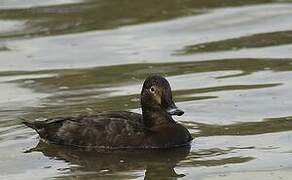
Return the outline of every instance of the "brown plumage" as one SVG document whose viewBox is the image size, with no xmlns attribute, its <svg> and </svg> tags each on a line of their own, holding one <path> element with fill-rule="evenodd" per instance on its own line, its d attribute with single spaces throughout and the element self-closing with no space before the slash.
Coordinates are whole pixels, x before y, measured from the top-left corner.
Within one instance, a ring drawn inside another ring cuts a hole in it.
<svg viewBox="0 0 292 180">
<path fill-rule="evenodd" d="M 192 138 L 187 129 L 173 120 L 172 115 L 182 115 L 184 112 L 176 107 L 173 101 L 170 85 L 166 79 L 158 75 L 150 75 L 145 81 L 141 93 L 141 97 L 142 115 L 137 113 L 123 111 L 115 112 L 101 112 L 94 115 L 83 115 L 75 117 L 65 117 L 49 119 L 44 121 L 24 122 L 24 124 L 36 130 L 42 139 L 50 143 L 80 147 L 88 149 L 114 149 L 135 148 L 139 148 L 143 149 L 148 148 L 168 148 L 188 145 Z"/>
</svg>

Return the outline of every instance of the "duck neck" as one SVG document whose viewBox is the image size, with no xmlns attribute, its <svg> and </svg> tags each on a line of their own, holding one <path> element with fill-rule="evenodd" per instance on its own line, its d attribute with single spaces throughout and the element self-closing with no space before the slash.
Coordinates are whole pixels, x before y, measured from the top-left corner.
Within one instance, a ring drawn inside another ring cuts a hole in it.
<svg viewBox="0 0 292 180">
<path fill-rule="evenodd" d="M 144 125 L 149 128 L 152 128 L 159 125 L 171 123 L 174 123 L 174 121 L 170 115 L 163 109 L 160 107 L 156 107 L 158 108 L 152 108 L 150 109 L 146 108 L 142 108 L 142 113 Z"/>
</svg>

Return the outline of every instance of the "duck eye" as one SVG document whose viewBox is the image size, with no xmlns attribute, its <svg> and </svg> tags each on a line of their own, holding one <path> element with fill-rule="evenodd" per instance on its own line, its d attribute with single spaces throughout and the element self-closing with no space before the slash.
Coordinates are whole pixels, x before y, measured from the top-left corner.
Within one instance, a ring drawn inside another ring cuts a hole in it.
<svg viewBox="0 0 292 180">
<path fill-rule="evenodd" d="M 154 93 L 155 92 L 155 88 L 153 87 L 151 87 L 150 90 L 150 92 Z"/>
</svg>

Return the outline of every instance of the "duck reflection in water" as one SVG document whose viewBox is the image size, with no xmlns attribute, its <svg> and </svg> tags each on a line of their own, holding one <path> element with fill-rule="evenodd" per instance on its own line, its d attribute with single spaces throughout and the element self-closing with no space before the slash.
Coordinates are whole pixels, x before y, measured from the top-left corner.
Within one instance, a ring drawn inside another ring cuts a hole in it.
<svg viewBox="0 0 292 180">
<path fill-rule="evenodd" d="M 86 178 L 87 171 L 90 177 L 101 178 L 105 175 L 108 177 L 118 179 L 123 178 L 127 172 L 140 171 L 145 171 L 144 179 L 175 179 L 186 176 L 185 175 L 176 173 L 174 169 L 180 161 L 184 160 L 190 152 L 190 146 L 187 146 L 169 149 L 138 150 L 124 150 L 104 151 L 100 152 L 96 151 L 86 151 L 82 149 L 50 144 L 40 141 L 36 147 L 25 152 L 27 153 L 36 152 L 42 152 L 46 156 L 50 158 L 63 160 L 70 163 L 68 176 L 80 177 L 81 178 Z"/>
</svg>

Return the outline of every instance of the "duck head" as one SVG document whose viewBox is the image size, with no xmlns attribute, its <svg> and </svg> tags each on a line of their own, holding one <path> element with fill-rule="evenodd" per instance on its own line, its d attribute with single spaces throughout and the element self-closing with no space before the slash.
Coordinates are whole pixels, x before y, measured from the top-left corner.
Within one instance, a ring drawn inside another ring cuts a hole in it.
<svg viewBox="0 0 292 180">
<path fill-rule="evenodd" d="M 166 112 L 169 116 L 175 115 L 180 116 L 184 114 L 184 111 L 183 111 L 176 106 L 173 100 L 171 89 L 169 82 L 163 77 L 159 75 L 149 75 L 144 82 L 141 93 L 141 102 L 142 110 L 145 111 L 161 111 Z"/>
</svg>

